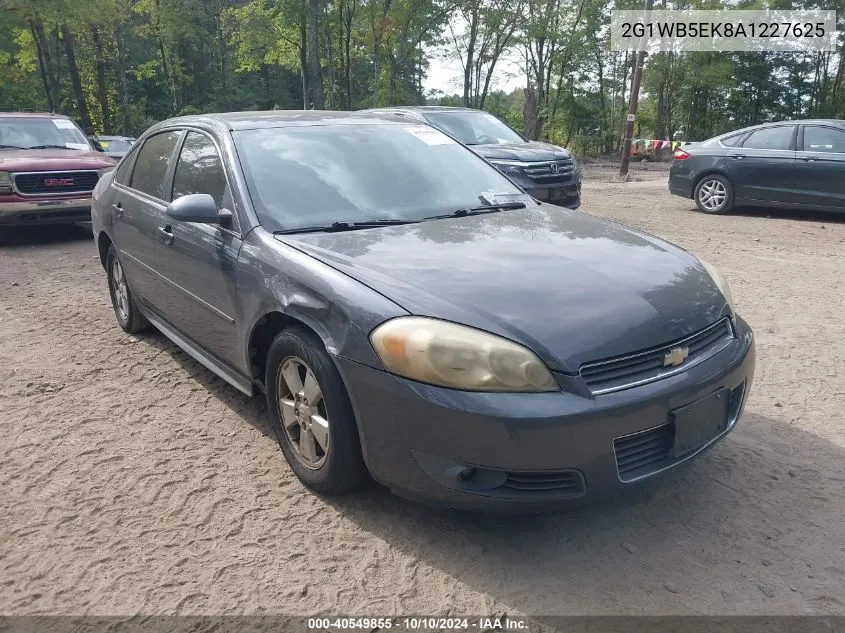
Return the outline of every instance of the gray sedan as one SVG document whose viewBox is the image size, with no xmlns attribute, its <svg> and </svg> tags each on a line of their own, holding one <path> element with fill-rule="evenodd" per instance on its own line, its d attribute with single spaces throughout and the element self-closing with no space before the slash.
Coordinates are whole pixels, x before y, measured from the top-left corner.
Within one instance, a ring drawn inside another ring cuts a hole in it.
<svg viewBox="0 0 845 633">
<path fill-rule="evenodd" d="M 325 495 L 350 491 L 374 479 L 399 494 L 434 504 L 474 509 L 544 510 L 615 491 L 671 468 L 701 453 L 727 434 L 738 421 L 752 381 L 755 353 L 751 330 L 734 311 L 727 283 L 717 270 L 682 249 L 632 229 L 532 199 L 481 158 L 433 127 L 374 115 L 316 112 L 271 112 L 194 116 L 166 120 L 147 131 L 94 193 L 92 223 L 119 326 L 131 334 L 152 325 L 238 390 L 265 393 L 272 424 L 288 464 L 304 484 Z"/>
<path fill-rule="evenodd" d="M 729 213 L 736 205 L 837 212 L 845 212 L 845 122 L 838 120 L 800 120 L 764 124 L 733 132 L 701 142 L 679 147 L 675 152 L 669 178 L 670 193 L 694 199 L 699 210 L 711 214 Z"/>
</svg>

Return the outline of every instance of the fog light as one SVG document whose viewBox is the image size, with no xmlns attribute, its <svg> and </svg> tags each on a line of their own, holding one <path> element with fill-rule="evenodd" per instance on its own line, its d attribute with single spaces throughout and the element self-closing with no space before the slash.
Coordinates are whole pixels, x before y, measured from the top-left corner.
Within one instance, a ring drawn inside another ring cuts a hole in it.
<svg viewBox="0 0 845 633">
<path fill-rule="evenodd" d="M 475 475 L 478 470 L 474 467 L 467 467 L 462 469 L 459 473 L 459 477 L 464 481 L 468 481 L 472 479 Z"/>
</svg>

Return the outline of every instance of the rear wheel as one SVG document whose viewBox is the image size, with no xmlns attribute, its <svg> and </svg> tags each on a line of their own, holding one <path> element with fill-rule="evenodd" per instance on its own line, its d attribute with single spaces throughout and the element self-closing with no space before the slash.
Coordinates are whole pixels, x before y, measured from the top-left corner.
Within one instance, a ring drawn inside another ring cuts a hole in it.
<svg viewBox="0 0 845 633">
<path fill-rule="evenodd" d="M 110 245 L 107 255 L 106 266 L 110 294 L 113 307 L 119 326 L 128 333 L 137 333 L 149 328 L 149 323 L 141 313 L 136 304 L 128 285 L 122 264 L 118 257 L 114 246 Z"/>
<path fill-rule="evenodd" d="M 272 424 L 281 448 L 292 470 L 305 485 L 323 494 L 341 494 L 358 488 L 367 481 L 367 472 L 363 461 L 354 414 L 342 378 L 319 338 L 304 329 L 290 328 L 277 335 L 269 350 L 265 375 L 267 400 Z"/>
<path fill-rule="evenodd" d="M 731 210 L 734 204 L 734 192 L 733 187 L 729 180 L 723 176 L 716 174 L 712 174 L 701 179 L 696 187 L 694 194 L 696 204 L 699 210 L 705 213 L 712 214 L 721 214 L 726 213 Z"/>
</svg>

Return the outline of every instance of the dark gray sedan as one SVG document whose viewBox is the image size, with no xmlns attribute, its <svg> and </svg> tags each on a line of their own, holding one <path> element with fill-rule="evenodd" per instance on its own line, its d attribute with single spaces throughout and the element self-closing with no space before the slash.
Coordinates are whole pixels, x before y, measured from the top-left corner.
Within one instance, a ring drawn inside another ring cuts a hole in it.
<svg viewBox="0 0 845 633">
<path fill-rule="evenodd" d="M 694 199 L 699 210 L 713 214 L 727 213 L 735 206 L 756 206 L 845 212 L 845 122 L 838 120 L 808 120 L 771 123 L 747 128 L 698 143 L 682 146 L 675 151 L 669 179 L 669 190 L 674 194 Z"/>
<path fill-rule="evenodd" d="M 723 275 L 684 250 L 643 233 L 564 208 L 537 203 L 477 155 L 430 126 L 371 115 L 273 112 L 195 116 L 168 120 L 149 129 L 94 193 L 93 225 L 118 324 L 132 334 L 152 324 L 209 369 L 245 393 L 265 392 L 272 424 L 289 465 L 304 484 L 321 493 L 346 493 L 372 478 L 405 496 L 455 508 L 540 510 L 607 493 L 666 470 L 701 453 L 734 428 L 746 401 L 755 366 L 752 332 L 735 311 Z"/>
</svg>

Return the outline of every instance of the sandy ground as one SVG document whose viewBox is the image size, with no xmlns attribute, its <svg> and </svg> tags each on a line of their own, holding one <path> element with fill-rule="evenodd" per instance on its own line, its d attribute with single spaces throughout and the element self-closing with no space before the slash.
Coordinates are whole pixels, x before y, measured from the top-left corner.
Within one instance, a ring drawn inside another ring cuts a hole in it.
<svg viewBox="0 0 845 633">
<path fill-rule="evenodd" d="M 693 211 L 691 202 L 667 195 L 665 165 L 632 166 L 633 183 L 608 184 L 613 166 L 586 166 L 583 210 L 628 223 L 676 242 L 724 269 L 740 311 L 756 330 L 759 360 L 756 379 L 745 417 L 730 438 L 695 463 L 622 498 L 572 512 L 531 518 L 495 518 L 427 509 L 374 489 L 343 499 L 323 500 L 306 491 L 290 473 L 269 430 L 262 401 L 248 399 L 222 382 L 157 333 L 133 339 L 116 328 L 104 277 L 89 236 L 75 228 L 0 233 L 0 515 L 0 612 L 7 614 L 261 613 L 474 614 L 845 614 L 845 218 L 758 211 L 713 218 Z"/>
</svg>

